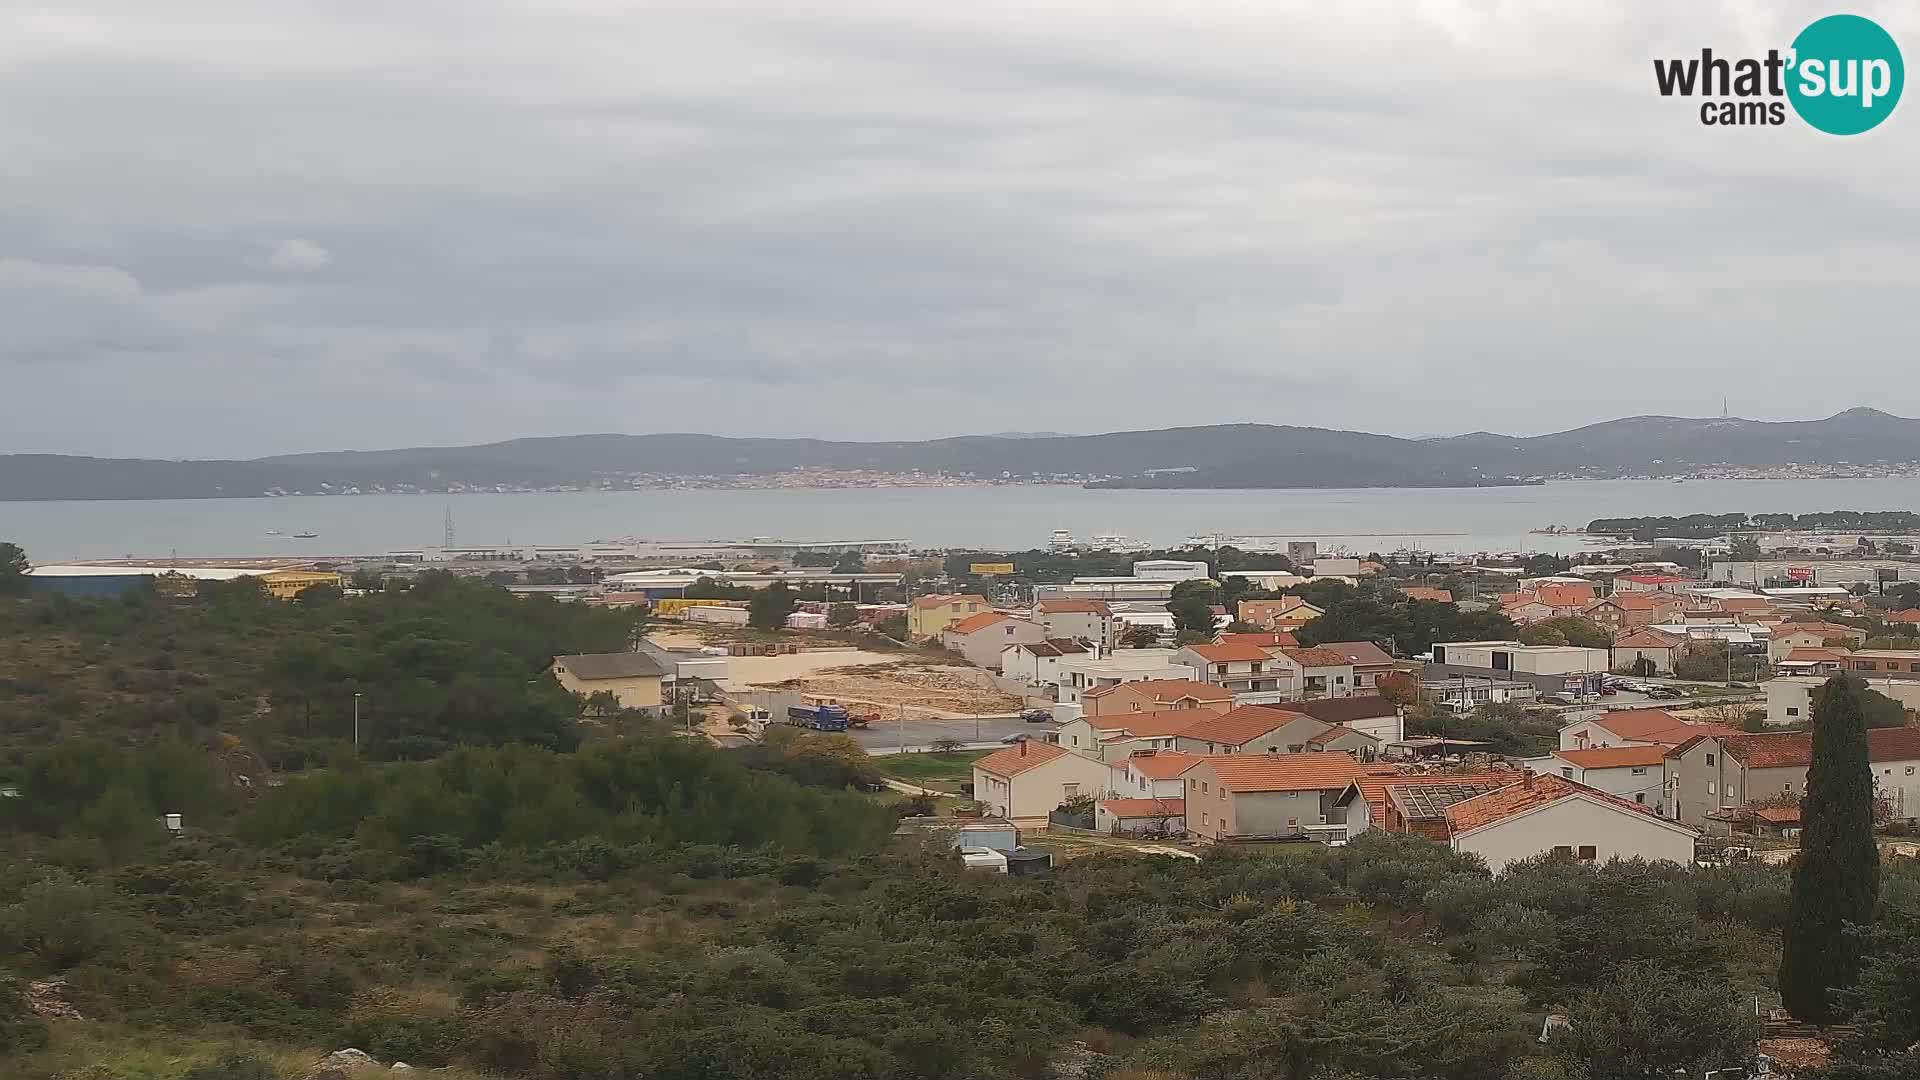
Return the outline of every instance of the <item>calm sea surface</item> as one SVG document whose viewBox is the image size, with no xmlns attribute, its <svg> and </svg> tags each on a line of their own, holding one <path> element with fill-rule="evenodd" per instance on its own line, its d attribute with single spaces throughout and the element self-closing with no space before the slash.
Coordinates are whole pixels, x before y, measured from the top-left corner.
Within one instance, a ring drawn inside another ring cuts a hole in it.
<svg viewBox="0 0 1920 1080">
<path fill-rule="evenodd" d="M 459 546 L 498 544 L 569 546 L 600 540 L 710 540 L 764 536 L 813 541 L 901 538 L 923 547 L 1033 548 L 1044 545 L 1053 529 L 1067 528 L 1082 542 L 1097 533 L 1116 533 L 1159 545 L 1201 534 L 1307 539 L 1364 553 L 1410 547 L 1438 552 L 1579 551 L 1581 538 L 1532 534 L 1549 525 L 1579 526 L 1596 517 L 1660 514 L 1920 509 L 1920 478 L 1895 479 L 1700 481 L 1583 481 L 1514 488 L 1209 491 L 1118 491 L 1039 486 L 1005 487 L 652 491 L 94 502 L 0 502 L 0 538 L 21 544 L 35 562 L 131 556 L 367 555 L 440 544 L 445 511 L 452 510 Z M 317 533 L 310 541 L 272 534 Z"/>
</svg>

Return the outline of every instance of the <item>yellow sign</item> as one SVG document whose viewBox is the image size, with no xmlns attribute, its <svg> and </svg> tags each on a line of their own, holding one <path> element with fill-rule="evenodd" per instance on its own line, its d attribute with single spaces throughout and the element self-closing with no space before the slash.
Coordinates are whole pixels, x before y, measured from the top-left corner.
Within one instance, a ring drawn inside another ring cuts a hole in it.
<svg viewBox="0 0 1920 1080">
<path fill-rule="evenodd" d="M 970 565 L 970 572 L 975 576 L 1009 575 L 1015 572 L 1015 564 L 1010 562 L 1004 563 L 974 563 Z"/>
</svg>

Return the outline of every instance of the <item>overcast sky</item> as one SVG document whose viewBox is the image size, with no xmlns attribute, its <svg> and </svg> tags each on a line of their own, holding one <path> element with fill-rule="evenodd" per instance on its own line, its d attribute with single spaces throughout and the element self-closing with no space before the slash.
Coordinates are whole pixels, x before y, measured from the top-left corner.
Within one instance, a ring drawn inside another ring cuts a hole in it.
<svg viewBox="0 0 1920 1080">
<path fill-rule="evenodd" d="M 1654 92 L 1653 57 L 1780 49 L 1830 5 L 1421 3 L 828 0 L 657 4 L 618 0 L 11 0 L 0 7 L 0 451 L 212 457 L 484 441 L 521 435 L 608 431 L 896 438 L 1017 430 L 1096 431 L 1251 420 L 1422 435 L 1488 429 L 1527 435 L 1630 414 L 1735 415 L 1802 419 L 1862 404 L 1918 416 L 1920 101 L 1907 102 L 1876 132 L 1843 140 L 1801 126 L 1707 129 L 1692 104 Z M 1920 58 L 1920 6 L 1858 3 L 1847 8 L 1876 18 Z"/>
</svg>

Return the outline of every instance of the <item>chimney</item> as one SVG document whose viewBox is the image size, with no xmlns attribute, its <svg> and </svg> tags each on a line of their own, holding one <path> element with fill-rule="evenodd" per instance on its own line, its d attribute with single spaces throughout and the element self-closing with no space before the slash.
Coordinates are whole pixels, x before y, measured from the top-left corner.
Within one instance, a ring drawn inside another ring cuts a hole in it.
<svg viewBox="0 0 1920 1080">
<path fill-rule="evenodd" d="M 1524 787 L 1528 790 L 1532 790 L 1534 784 L 1535 774 L 1534 769 L 1523 767 L 1522 770 Z"/>
<path fill-rule="evenodd" d="M 1027 756 L 1028 750 L 1027 742 L 1023 740 L 1017 744 L 1019 748 L 1019 756 L 1023 757 Z"/>
</svg>

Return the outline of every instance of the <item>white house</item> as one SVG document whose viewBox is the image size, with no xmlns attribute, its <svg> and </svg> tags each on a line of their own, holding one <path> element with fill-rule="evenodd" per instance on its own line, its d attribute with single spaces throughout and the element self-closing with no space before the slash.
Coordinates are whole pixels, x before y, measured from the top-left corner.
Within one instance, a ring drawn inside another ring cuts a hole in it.
<svg viewBox="0 0 1920 1080">
<path fill-rule="evenodd" d="M 1237 695 L 1244 693 L 1286 693 L 1288 689 L 1275 674 L 1275 658 L 1264 649 L 1250 644 L 1190 644 L 1174 653 L 1175 662 L 1186 665 L 1197 673 L 1198 680 L 1223 688 Z"/>
<path fill-rule="evenodd" d="M 1017 825 L 1044 821 L 1063 801 L 1084 795 L 1098 797 L 1105 794 L 1111 771 L 1105 763 L 1049 743 L 1027 739 L 973 763 L 973 798 L 987 806 L 993 815 L 1009 819 Z"/>
<path fill-rule="evenodd" d="M 1199 756 L 1170 750 L 1141 750 L 1109 763 L 1111 775 L 1107 789 L 1118 798 L 1181 798 L 1184 793 L 1183 773 L 1199 760 Z"/>
<path fill-rule="evenodd" d="M 1039 624 L 994 612 L 982 612 L 948 626 L 940 633 L 944 648 L 959 654 L 975 666 L 997 670 L 1005 647 L 1012 644 L 1037 642 L 1045 639 L 1045 631 Z"/>
<path fill-rule="evenodd" d="M 1165 680 L 1190 680 L 1194 678 L 1193 668 L 1174 661 L 1175 651 L 1170 649 L 1119 649 L 1109 655 L 1097 657 L 1092 654 L 1062 657 L 1058 664 L 1060 701 L 1079 702 L 1087 691 L 1131 682 Z"/>
<path fill-rule="evenodd" d="M 1495 875 L 1512 863 L 1552 852 L 1588 863 L 1637 858 L 1691 865 L 1697 831 L 1654 814 L 1649 809 L 1558 775 L 1526 774 L 1518 783 L 1453 804 L 1446 809 L 1450 845 L 1455 851 L 1480 855 Z"/>
<path fill-rule="evenodd" d="M 1077 641 L 1066 639 L 1050 639 L 1038 642 L 1020 642 L 1003 647 L 998 666 L 999 670 L 1006 676 L 1019 679 L 1031 685 L 1058 685 L 1060 678 L 1060 662 L 1064 657 L 1087 655 L 1091 649 Z"/>
<path fill-rule="evenodd" d="M 1526 765 L 1541 774 L 1555 774 L 1664 814 L 1664 763 L 1668 747 L 1656 744 L 1584 749 L 1558 750 L 1547 756 L 1526 761 Z"/>
<path fill-rule="evenodd" d="M 1662 709 L 1643 708 L 1614 710 L 1585 716 L 1561 728 L 1558 749 L 1567 750 L 1631 746 L 1660 746 L 1670 748 L 1702 735 L 1738 734 L 1735 729 L 1716 723 L 1691 724 Z"/>
</svg>

